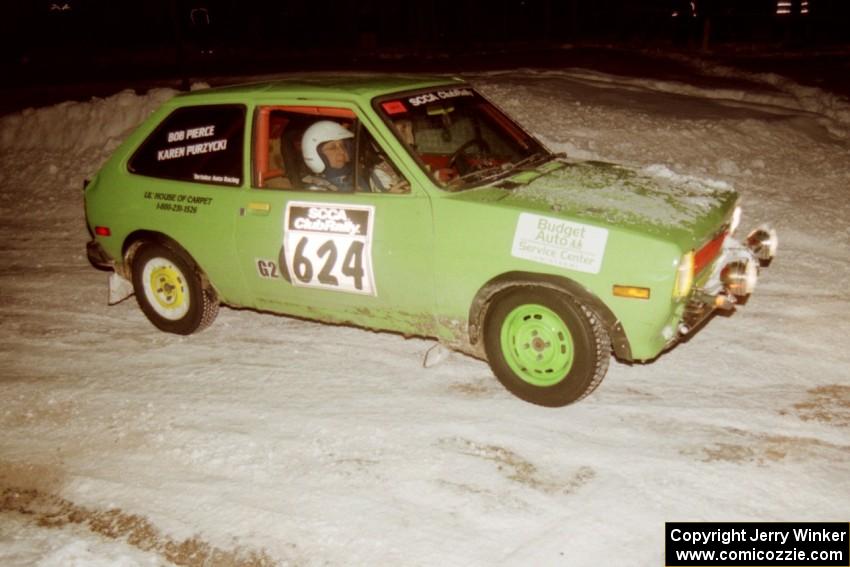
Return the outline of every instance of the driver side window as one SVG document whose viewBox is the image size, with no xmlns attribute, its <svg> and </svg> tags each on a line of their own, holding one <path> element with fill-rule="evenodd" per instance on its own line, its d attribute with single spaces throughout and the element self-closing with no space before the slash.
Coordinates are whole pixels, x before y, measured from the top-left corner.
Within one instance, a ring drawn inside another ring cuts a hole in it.
<svg viewBox="0 0 850 567">
<path fill-rule="evenodd" d="M 410 186 L 370 133 L 357 119 L 353 111 L 343 108 L 276 106 L 259 108 L 255 120 L 254 165 L 254 185 L 259 188 L 280 189 L 297 189 L 348 193 L 355 192 L 410 193 Z"/>
</svg>

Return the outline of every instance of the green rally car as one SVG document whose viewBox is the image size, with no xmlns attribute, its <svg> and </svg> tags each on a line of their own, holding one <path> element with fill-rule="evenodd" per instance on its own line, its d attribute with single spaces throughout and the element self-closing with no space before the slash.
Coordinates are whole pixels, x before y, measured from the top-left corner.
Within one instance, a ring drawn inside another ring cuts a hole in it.
<svg viewBox="0 0 850 567">
<path fill-rule="evenodd" d="M 462 81 L 398 76 L 377 78 L 315 78 L 203 90 L 177 96 L 148 118 L 120 147 L 85 188 L 86 219 L 93 238 L 86 248 L 93 265 L 110 269 L 110 302 L 117 302 L 133 294 L 151 323 L 163 331 L 188 335 L 212 323 L 221 303 L 318 320 L 435 338 L 446 346 L 487 360 L 500 382 L 521 399 L 545 406 L 561 406 L 588 396 L 604 378 L 612 351 L 622 361 L 648 361 L 696 327 L 715 309 L 729 309 L 753 291 L 759 271 L 776 253 L 777 233 L 764 225 L 739 242 L 732 237 L 740 218 L 736 193 L 725 185 L 678 176 L 664 169 L 637 171 L 609 163 L 576 161 L 550 151 L 492 103 Z"/>
</svg>

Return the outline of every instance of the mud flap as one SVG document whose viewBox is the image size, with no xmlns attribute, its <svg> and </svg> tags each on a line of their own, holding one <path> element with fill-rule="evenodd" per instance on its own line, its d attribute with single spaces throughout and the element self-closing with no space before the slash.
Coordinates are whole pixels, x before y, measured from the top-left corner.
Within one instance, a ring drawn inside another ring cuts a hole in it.
<svg viewBox="0 0 850 567">
<path fill-rule="evenodd" d="M 134 294 L 133 284 L 125 278 L 114 272 L 112 272 L 108 280 L 109 295 L 108 299 L 108 303 L 110 306 L 119 303 Z"/>
<path fill-rule="evenodd" d="M 423 368 L 430 368 L 439 364 L 446 360 L 452 352 L 441 343 L 437 343 L 429 348 L 423 358 Z"/>
</svg>

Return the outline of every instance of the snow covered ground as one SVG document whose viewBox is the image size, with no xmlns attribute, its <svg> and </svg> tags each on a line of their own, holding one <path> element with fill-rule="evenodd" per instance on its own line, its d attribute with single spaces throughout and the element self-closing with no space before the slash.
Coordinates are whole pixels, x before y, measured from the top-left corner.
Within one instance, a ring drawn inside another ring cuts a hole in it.
<svg viewBox="0 0 850 567">
<path fill-rule="evenodd" d="M 748 88 L 719 90 L 677 82 L 625 78 L 584 70 L 520 70 L 467 77 L 557 151 L 733 183 L 742 195 L 745 228 L 771 220 L 780 231 L 781 251 L 748 304 L 732 317 L 717 317 L 688 341 L 649 364 L 613 363 L 604 384 L 587 400 L 555 411 L 525 404 L 503 391 L 484 363 L 456 353 L 430 370 L 420 364 L 432 342 L 225 308 L 212 328 L 190 338 L 162 334 L 148 323 L 132 300 L 106 307 L 106 276 L 87 263 L 81 185 L 132 127 L 174 91 L 160 90 L 30 110 L 0 118 L 0 548 L 1 565 L 662 565 L 664 521 L 741 520 L 850 520 L 850 169 L 850 102 L 774 76 L 749 75 L 694 63 L 694 75 L 738 76 Z"/>
</svg>

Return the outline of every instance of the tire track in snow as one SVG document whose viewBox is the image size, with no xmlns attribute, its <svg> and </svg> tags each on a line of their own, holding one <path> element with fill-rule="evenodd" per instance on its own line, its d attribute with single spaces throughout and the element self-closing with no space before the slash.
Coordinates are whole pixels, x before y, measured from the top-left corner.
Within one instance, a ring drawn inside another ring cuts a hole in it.
<svg viewBox="0 0 850 567">
<path fill-rule="evenodd" d="M 269 567 L 280 564 L 264 551 L 245 548 L 223 549 L 212 545 L 196 535 L 182 540 L 177 540 L 164 534 L 151 522 L 142 516 L 125 512 L 120 509 L 99 510 L 78 505 L 53 493 L 61 484 L 61 476 L 49 467 L 5 463 L 0 460 L 0 512 L 15 512 L 30 518 L 41 528 L 61 528 L 70 524 L 81 526 L 92 532 L 113 540 L 124 541 L 129 545 L 146 552 L 155 553 L 172 564 L 190 567 L 213 565 L 224 567 Z"/>
</svg>

